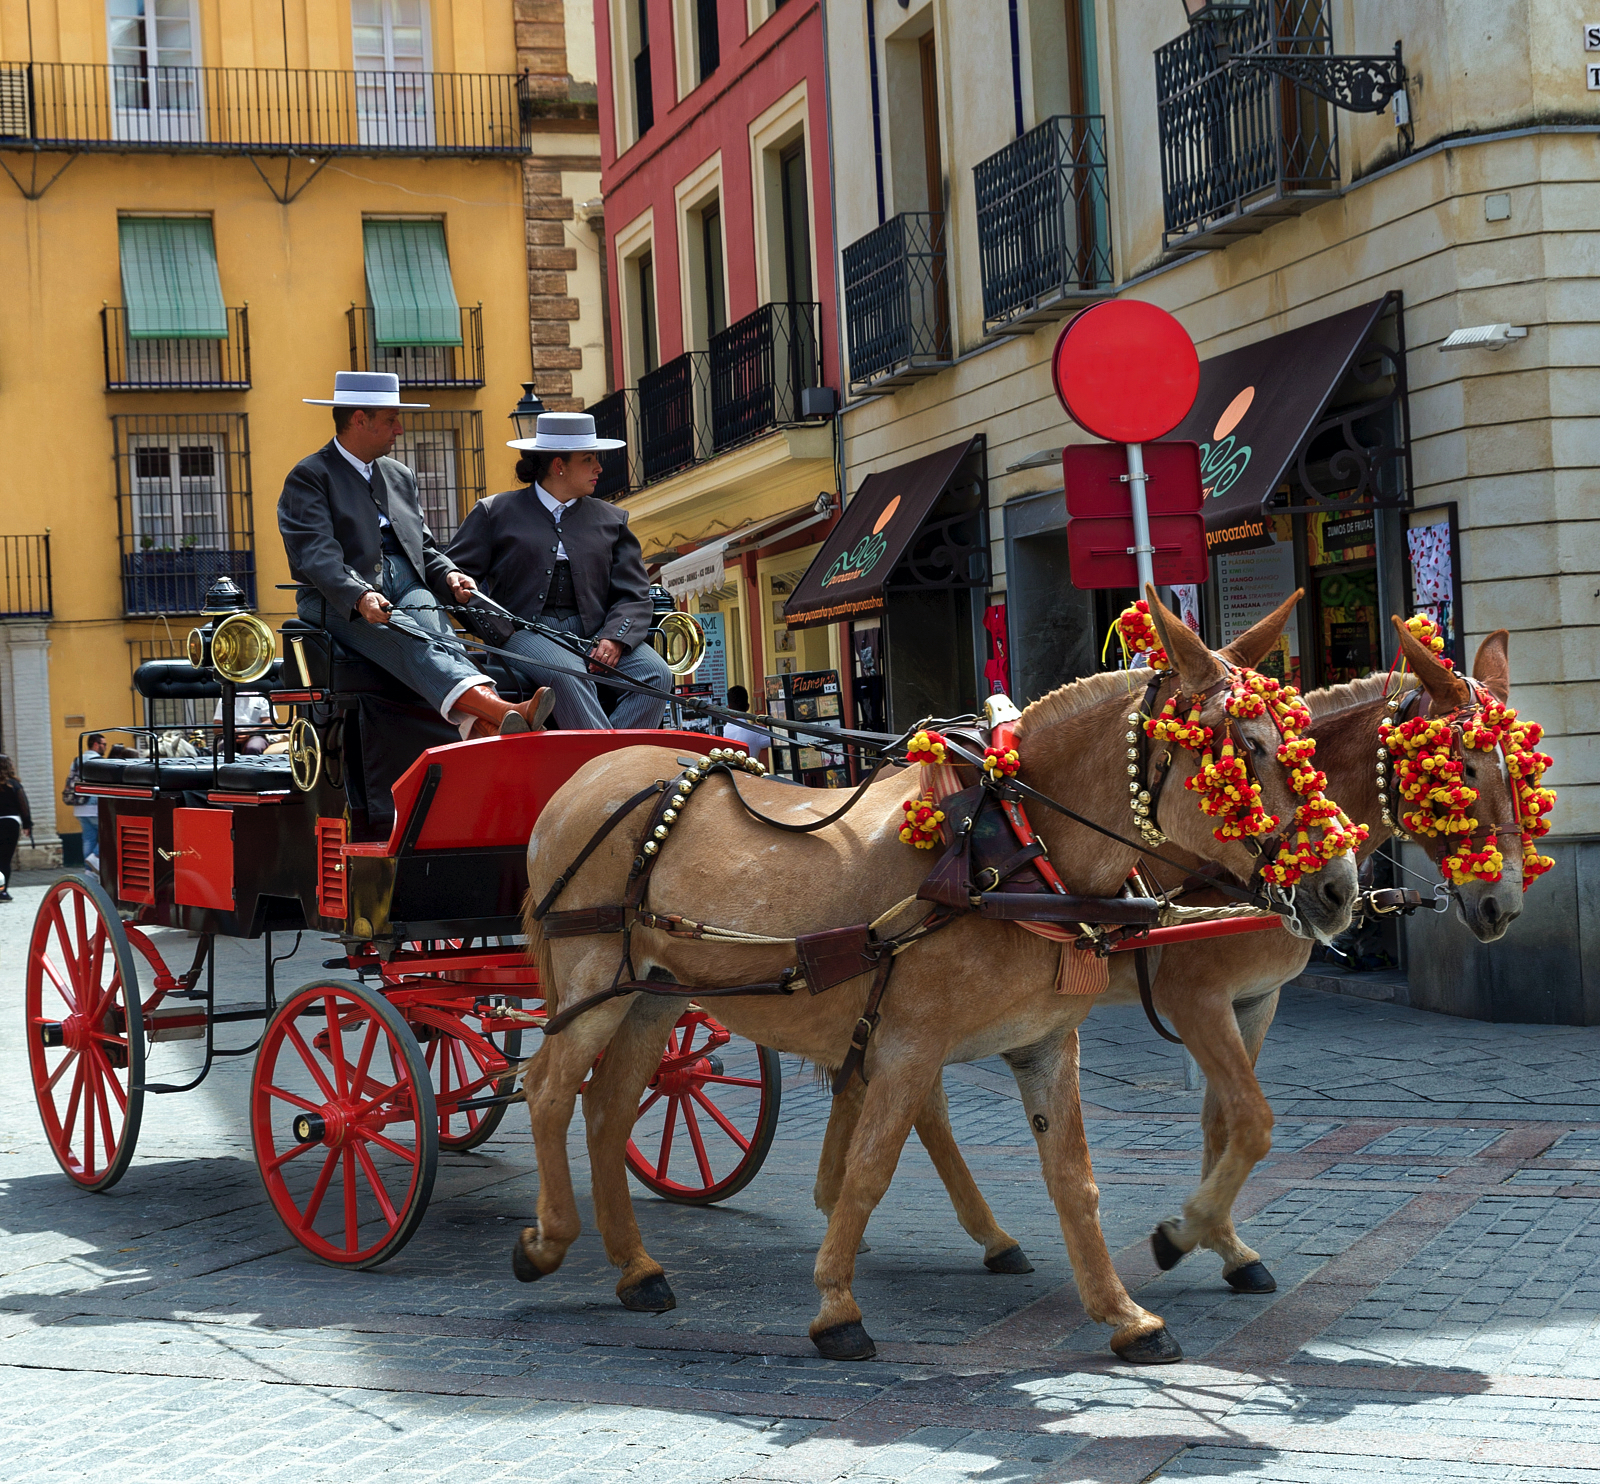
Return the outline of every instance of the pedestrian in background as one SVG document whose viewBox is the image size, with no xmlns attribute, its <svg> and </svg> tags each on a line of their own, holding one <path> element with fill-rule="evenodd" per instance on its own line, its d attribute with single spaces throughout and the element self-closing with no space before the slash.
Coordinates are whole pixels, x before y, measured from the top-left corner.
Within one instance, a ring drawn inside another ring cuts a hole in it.
<svg viewBox="0 0 1600 1484">
<path fill-rule="evenodd" d="M 0 903 L 13 900 L 8 888 L 12 873 L 15 853 L 22 831 L 27 830 L 31 842 L 33 827 L 29 802 L 9 757 L 0 753 Z"/>
<path fill-rule="evenodd" d="M 79 793 L 76 786 L 80 777 L 81 758 L 73 761 L 62 794 L 63 803 L 71 807 L 74 815 L 79 821 L 82 834 L 82 856 L 85 866 L 92 871 L 98 871 L 98 799 Z M 97 756 L 103 756 L 107 750 L 104 735 L 96 733 L 89 735 L 85 741 L 85 748 Z"/>
<path fill-rule="evenodd" d="M 749 756 L 761 762 L 768 762 L 767 752 L 773 744 L 772 735 L 768 732 L 751 728 L 739 723 L 729 722 L 723 727 L 723 735 L 725 740 L 745 748 Z M 749 698 L 747 690 L 741 686 L 736 685 L 729 688 L 727 695 L 727 703 L 730 709 L 745 712 L 749 711 Z"/>
</svg>

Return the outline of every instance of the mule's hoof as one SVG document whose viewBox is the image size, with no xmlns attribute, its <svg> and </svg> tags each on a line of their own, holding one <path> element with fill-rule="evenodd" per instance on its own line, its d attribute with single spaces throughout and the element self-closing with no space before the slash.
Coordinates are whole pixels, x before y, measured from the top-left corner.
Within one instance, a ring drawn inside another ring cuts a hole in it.
<svg viewBox="0 0 1600 1484">
<path fill-rule="evenodd" d="M 1153 1230 L 1150 1240 L 1153 1257 L 1161 1271 L 1169 1271 L 1180 1262 L 1186 1253 L 1175 1244 L 1167 1234 L 1166 1225 L 1162 1223 Z"/>
<path fill-rule="evenodd" d="M 663 1274 L 655 1274 L 630 1288 L 619 1292 L 618 1297 L 625 1308 L 636 1312 L 659 1313 L 676 1309 L 676 1298 Z"/>
<path fill-rule="evenodd" d="M 512 1271 L 517 1280 L 524 1283 L 531 1283 L 537 1281 L 544 1275 L 528 1255 L 524 1243 L 524 1238 L 530 1236 L 537 1240 L 537 1228 L 526 1228 L 514 1241 L 512 1256 Z"/>
<path fill-rule="evenodd" d="M 1225 1280 L 1234 1292 L 1244 1294 L 1268 1294 L 1276 1291 L 1277 1284 L 1270 1272 L 1261 1261 L 1257 1260 L 1230 1271 L 1224 1273 Z"/>
<path fill-rule="evenodd" d="M 1163 1327 L 1157 1330 L 1140 1336 L 1119 1347 L 1114 1342 L 1112 1348 L 1119 1358 L 1130 1364 L 1151 1365 L 1176 1363 L 1183 1359 L 1183 1353 L 1178 1343 L 1167 1328 Z"/>
<path fill-rule="evenodd" d="M 990 1272 L 998 1274 L 1025 1274 L 1033 1272 L 1034 1268 L 1019 1245 L 1014 1245 L 990 1257 L 984 1258 L 984 1265 Z"/>
<path fill-rule="evenodd" d="M 875 1345 L 860 1322 L 850 1322 L 826 1329 L 812 1336 L 813 1342 L 820 1354 L 826 1359 L 844 1361 L 872 1359 L 876 1353 Z"/>
</svg>

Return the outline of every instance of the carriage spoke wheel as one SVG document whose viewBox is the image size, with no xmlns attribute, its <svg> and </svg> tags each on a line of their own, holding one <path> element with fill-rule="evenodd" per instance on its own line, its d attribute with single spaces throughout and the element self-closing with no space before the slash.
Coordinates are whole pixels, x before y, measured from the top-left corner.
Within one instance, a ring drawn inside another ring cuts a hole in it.
<svg viewBox="0 0 1600 1484">
<path fill-rule="evenodd" d="M 383 1263 L 410 1240 L 425 1212 L 437 1168 L 437 1117 L 429 1075 L 417 1042 L 403 1018 L 381 995 L 353 981 L 316 981 L 297 990 L 284 1001 L 267 1026 L 252 1073 L 251 1122 L 257 1162 L 270 1202 L 292 1236 L 308 1251 L 334 1265 L 367 1268 Z"/>
<path fill-rule="evenodd" d="M 627 1151 L 628 1170 L 646 1187 L 669 1201 L 699 1205 L 711 1204 L 741 1190 L 755 1176 L 767 1154 L 777 1125 L 781 1094 L 781 1074 L 776 1051 L 733 1039 L 731 1034 L 702 1009 L 691 1009 L 674 1025 L 660 1067 L 645 1092 Z"/>
<path fill-rule="evenodd" d="M 100 884 L 71 875 L 50 886 L 35 918 L 26 964 L 25 999 L 29 1064 L 42 1122 L 53 1153 L 68 1177 L 87 1190 L 106 1190 L 121 1178 L 132 1158 L 143 1110 L 144 1042 L 136 961 L 112 900 Z"/>
<path fill-rule="evenodd" d="M 509 1031 L 504 1040 L 504 1055 L 491 1060 L 477 1041 L 458 1037 L 439 1027 L 411 1022 L 421 1044 L 437 1110 L 438 1143 L 442 1149 L 458 1152 L 474 1149 L 493 1135 L 506 1113 L 505 1103 L 485 1108 L 456 1108 L 455 1103 L 508 1094 L 512 1088 L 521 1048 L 521 1029 Z"/>
</svg>

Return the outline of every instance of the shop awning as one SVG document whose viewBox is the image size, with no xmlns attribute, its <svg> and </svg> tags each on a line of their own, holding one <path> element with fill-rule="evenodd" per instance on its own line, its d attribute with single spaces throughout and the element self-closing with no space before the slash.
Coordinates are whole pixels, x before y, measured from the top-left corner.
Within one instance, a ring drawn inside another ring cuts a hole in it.
<svg viewBox="0 0 1600 1484">
<path fill-rule="evenodd" d="M 127 217 L 119 220 L 120 261 L 129 337 L 135 339 L 226 339 L 227 321 L 221 290 L 211 221 L 206 218 L 157 218 Z"/>
<path fill-rule="evenodd" d="M 731 537 L 724 537 L 709 542 L 688 553 L 663 564 L 659 572 L 659 583 L 679 602 L 700 592 L 720 589 L 725 582 L 723 555 Z"/>
<path fill-rule="evenodd" d="M 409 221 L 368 220 L 363 224 L 366 275 L 373 314 L 375 344 L 382 346 L 462 346 L 461 318 L 455 295 L 442 222 L 429 220 Z"/>
<path fill-rule="evenodd" d="M 804 627 L 846 620 L 883 609 L 886 583 L 970 449 L 974 440 L 969 439 L 938 452 L 866 478 L 784 607 L 789 627 Z"/>
<path fill-rule="evenodd" d="M 1211 531 L 1259 520 L 1263 504 L 1276 492 L 1285 472 L 1389 302 L 1388 297 L 1201 362 L 1199 394 L 1189 415 L 1168 437 L 1200 443 L 1207 529 Z"/>
</svg>

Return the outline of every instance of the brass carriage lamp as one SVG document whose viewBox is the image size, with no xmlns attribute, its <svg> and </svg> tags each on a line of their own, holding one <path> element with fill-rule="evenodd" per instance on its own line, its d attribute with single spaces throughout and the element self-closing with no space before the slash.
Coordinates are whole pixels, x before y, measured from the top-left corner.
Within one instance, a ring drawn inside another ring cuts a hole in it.
<svg viewBox="0 0 1600 1484">
<path fill-rule="evenodd" d="M 532 381 L 522 383 L 523 395 L 509 415 L 514 424 L 517 439 L 532 440 L 537 434 L 537 417 L 547 410 L 535 393 Z"/>
</svg>

